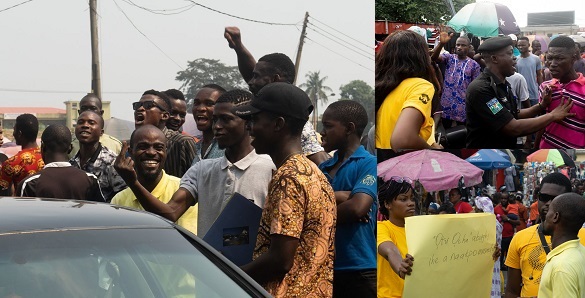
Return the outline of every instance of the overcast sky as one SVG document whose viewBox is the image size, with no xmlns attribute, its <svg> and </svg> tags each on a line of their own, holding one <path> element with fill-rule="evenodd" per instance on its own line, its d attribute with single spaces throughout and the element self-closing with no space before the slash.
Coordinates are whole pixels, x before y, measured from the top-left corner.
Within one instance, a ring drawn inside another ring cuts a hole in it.
<svg viewBox="0 0 585 298">
<path fill-rule="evenodd" d="M 583 0 L 521 0 L 478 0 L 475 2 L 489 2 L 500 3 L 506 5 L 514 15 L 519 26 L 523 27 L 527 26 L 527 13 L 551 12 L 562 11 L 575 11 L 575 22 L 582 27 L 585 27 L 585 4 Z"/>
<path fill-rule="evenodd" d="M 188 61 L 200 58 L 218 59 L 228 65 L 237 65 L 236 56 L 223 37 L 224 26 L 237 26 L 241 29 L 243 42 L 256 58 L 272 52 L 282 52 L 295 59 L 304 13 L 309 11 L 311 24 L 307 32 L 308 39 L 304 47 L 297 84 L 304 83 L 307 71 L 319 71 L 329 78 L 324 82 L 337 94 L 332 100 L 339 98 L 339 87 L 355 79 L 363 80 L 372 86 L 374 81 L 373 38 L 374 0 L 311 0 L 277 1 L 262 0 L 246 1 L 225 1 L 197 0 L 196 3 L 230 14 L 259 21 L 297 25 L 269 25 L 237 19 L 196 5 L 187 10 L 192 5 L 192 1 L 174 0 L 98 0 L 101 70 L 103 99 L 112 102 L 112 116 L 132 121 L 131 103 L 138 100 L 143 91 L 150 89 L 163 90 L 180 87 L 180 83 L 174 80 L 176 73 L 186 66 Z M 31 1 L 5 11 L 1 11 L 26 0 L 1 0 L 0 5 L 0 33 L 3 45 L 0 56 L 0 107 L 49 107 L 64 108 L 63 101 L 78 100 L 91 90 L 91 56 L 88 0 Z M 184 8 L 184 12 L 172 15 L 159 15 L 134 6 L 130 2 L 149 9 L 175 13 Z M 134 28 L 122 12 L 126 13 L 128 17 L 148 39 Z"/>
</svg>

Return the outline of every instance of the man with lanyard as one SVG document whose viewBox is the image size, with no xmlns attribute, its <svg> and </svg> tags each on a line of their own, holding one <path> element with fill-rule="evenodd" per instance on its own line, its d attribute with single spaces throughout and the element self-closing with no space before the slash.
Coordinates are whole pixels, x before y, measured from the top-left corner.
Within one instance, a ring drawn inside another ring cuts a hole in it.
<svg viewBox="0 0 585 298">
<path fill-rule="evenodd" d="M 550 96 L 544 97 L 540 103 L 527 109 L 519 110 L 512 93 L 510 85 L 505 78 L 514 74 L 515 70 L 515 58 L 512 49 L 512 40 L 508 37 L 492 37 L 480 45 L 478 50 L 486 64 L 485 70 L 468 87 L 466 97 L 467 133 L 466 143 L 468 148 L 515 148 L 517 136 L 524 136 L 538 131 L 554 121 L 559 121 L 568 116 L 574 116 L 569 111 L 572 106 L 571 100 L 564 101 L 550 113 L 535 117 L 544 112 L 551 102 Z"/>
<path fill-rule="evenodd" d="M 508 268 L 505 298 L 528 297 L 533 297 L 537 296 L 542 273 L 546 260 L 546 256 L 550 250 L 551 244 L 551 240 L 550 236 L 544 236 L 541 225 L 537 224 L 516 233 L 512 239 L 508 251 L 505 263 Z M 542 179 L 538 199 L 538 208 L 541 223 L 543 222 L 549 209 L 552 199 L 559 195 L 571 192 L 572 187 L 569 179 L 559 172 L 549 174 Z M 585 229 L 582 228 L 579 232 L 579 236 L 581 244 L 585 244 Z"/>
</svg>

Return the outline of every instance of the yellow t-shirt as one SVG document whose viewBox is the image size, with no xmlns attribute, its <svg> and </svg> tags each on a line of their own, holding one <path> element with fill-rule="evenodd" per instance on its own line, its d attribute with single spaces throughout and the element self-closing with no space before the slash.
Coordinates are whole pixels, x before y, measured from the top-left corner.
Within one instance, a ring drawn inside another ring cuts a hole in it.
<svg viewBox="0 0 585 298">
<path fill-rule="evenodd" d="M 151 193 L 163 203 L 168 203 L 174 194 L 179 188 L 180 182 L 180 178 L 166 174 L 163 169 L 163 176 L 158 184 Z M 130 207 L 135 209 L 144 210 L 140 203 L 130 188 L 127 188 L 117 194 L 112 199 L 111 204 Z M 195 234 L 197 233 L 197 222 L 198 206 L 192 206 L 178 219 L 176 223 L 186 229 Z"/>
<path fill-rule="evenodd" d="M 403 109 L 409 107 L 415 108 L 421 112 L 424 117 L 424 121 L 419 131 L 419 135 L 431 145 L 434 141 L 434 137 L 432 131 L 434 124 L 431 114 L 432 99 L 435 91 L 433 85 L 429 82 L 420 78 L 408 78 L 403 81 L 385 98 L 376 115 L 376 148 L 387 149 L 391 149 L 390 140 L 397 121 Z"/>
<path fill-rule="evenodd" d="M 578 240 L 572 240 L 563 243 L 552 250 L 547 256 L 547 263 L 543 271 L 542 278 L 538 294 L 540 298 L 565 297 L 570 297 L 581 298 L 585 297 L 585 246 L 581 245 Z"/>
<path fill-rule="evenodd" d="M 388 260 L 387 260 L 378 253 L 377 256 L 377 292 L 378 298 L 389 297 L 401 297 L 403 292 L 404 280 L 397 275 L 392 269 Z M 407 253 L 407 246 L 405 228 L 396 226 L 386 219 L 385 221 L 377 221 L 377 248 L 384 242 L 389 241 L 396 245 L 401 254 L 402 258 L 405 258 Z"/>
<path fill-rule="evenodd" d="M 521 297 L 536 297 L 538 294 L 539 285 L 541 281 L 542 272 L 546 262 L 546 255 L 542 247 L 537 230 L 538 224 L 517 232 L 514 236 L 511 242 L 506 258 L 505 265 L 509 267 L 521 270 L 522 282 Z M 579 237 L 582 244 L 585 245 L 585 229 L 582 228 L 579 232 Z M 551 236 L 544 236 L 550 248 L 551 242 Z"/>
</svg>

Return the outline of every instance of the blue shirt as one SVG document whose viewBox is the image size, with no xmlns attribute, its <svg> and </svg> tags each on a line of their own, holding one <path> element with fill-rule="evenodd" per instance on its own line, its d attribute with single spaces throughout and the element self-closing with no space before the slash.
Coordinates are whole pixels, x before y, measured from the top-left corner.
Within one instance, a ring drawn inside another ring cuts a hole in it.
<svg viewBox="0 0 585 298">
<path fill-rule="evenodd" d="M 377 164 L 376 157 L 367 152 L 363 146 L 360 146 L 350 157 L 341 164 L 333 179 L 326 169 L 331 167 L 337 162 L 339 157 L 337 151 L 332 158 L 320 164 L 319 167 L 323 172 L 335 191 L 351 191 L 350 197 L 357 193 L 365 193 L 373 198 L 373 202 L 369 214 L 370 221 L 366 223 L 361 222 L 338 224 L 336 228 L 335 245 L 335 257 L 334 270 L 338 271 L 352 271 L 376 268 L 376 216 L 378 207 L 377 202 Z"/>
</svg>

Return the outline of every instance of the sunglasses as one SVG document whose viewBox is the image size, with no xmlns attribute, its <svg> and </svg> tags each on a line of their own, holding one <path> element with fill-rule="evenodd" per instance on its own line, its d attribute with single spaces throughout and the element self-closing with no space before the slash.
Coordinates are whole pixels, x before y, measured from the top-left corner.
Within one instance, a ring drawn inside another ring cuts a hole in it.
<svg viewBox="0 0 585 298">
<path fill-rule="evenodd" d="M 538 200 L 544 202 L 552 201 L 556 196 L 555 195 L 551 195 L 547 194 L 539 193 Z"/>
<path fill-rule="evenodd" d="M 411 185 L 413 184 L 413 181 L 409 178 L 408 177 L 392 176 L 390 179 L 390 181 L 394 181 L 398 183 L 403 183 L 405 182 Z"/>
<path fill-rule="evenodd" d="M 155 107 L 160 109 L 162 111 L 166 112 L 166 109 L 163 108 L 153 101 L 146 101 L 142 102 L 136 102 L 132 103 L 133 110 L 137 110 L 141 107 L 143 107 L 147 110 L 149 110 Z"/>
</svg>

